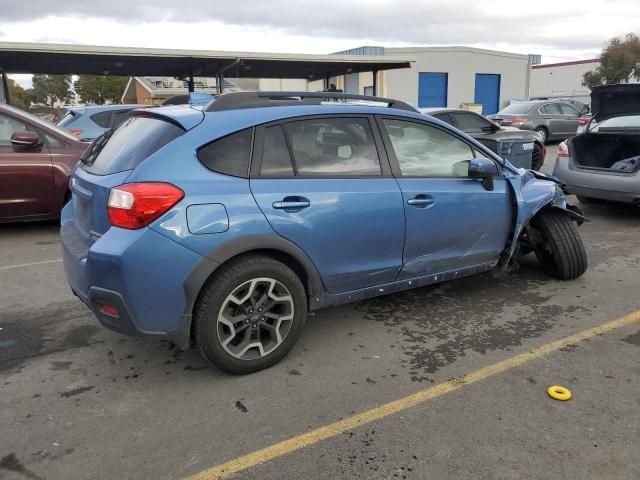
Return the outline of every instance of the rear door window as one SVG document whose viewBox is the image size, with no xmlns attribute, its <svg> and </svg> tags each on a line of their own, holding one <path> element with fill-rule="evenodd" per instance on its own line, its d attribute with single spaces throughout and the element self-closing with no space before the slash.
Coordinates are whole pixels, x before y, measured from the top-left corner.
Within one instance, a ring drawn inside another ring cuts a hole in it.
<svg viewBox="0 0 640 480">
<path fill-rule="evenodd" d="M 285 123 L 285 128 L 291 147 L 298 176 L 379 176 L 382 172 L 370 125 L 368 118 L 319 118 Z"/>
<path fill-rule="evenodd" d="M 539 111 L 544 115 L 560 115 L 561 113 L 559 106 L 555 103 L 550 103 L 552 104 L 547 104 L 540 107 Z"/>
<path fill-rule="evenodd" d="M 442 114 L 437 114 L 433 115 L 435 119 L 436 118 L 450 125 L 455 127 L 456 126 L 453 121 L 451 117 L 448 113 L 444 113 Z"/>
<path fill-rule="evenodd" d="M 232 134 L 217 140 L 205 146 L 198 151 L 198 158 L 202 164 L 209 169 L 219 173 L 239 177 L 248 177 L 248 173 L 252 147 L 253 129 L 251 128 Z"/>
<path fill-rule="evenodd" d="M 562 113 L 562 114 L 573 117 L 578 117 L 581 115 L 580 114 L 579 110 L 575 107 L 569 104 L 563 103 L 558 104 L 558 105 Z"/>
<path fill-rule="evenodd" d="M 184 133 L 183 129 L 172 123 L 158 118 L 142 117 L 133 117 L 116 129 L 108 131 L 95 140 L 82 158 L 82 169 L 98 175 L 105 175 L 133 169 L 143 161 L 164 146 Z"/>
<path fill-rule="evenodd" d="M 456 113 L 453 114 L 459 129 L 465 132 L 472 133 L 478 133 L 482 132 L 491 131 L 492 127 L 490 123 L 482 117 L 473 113 Z"/>
</svg>

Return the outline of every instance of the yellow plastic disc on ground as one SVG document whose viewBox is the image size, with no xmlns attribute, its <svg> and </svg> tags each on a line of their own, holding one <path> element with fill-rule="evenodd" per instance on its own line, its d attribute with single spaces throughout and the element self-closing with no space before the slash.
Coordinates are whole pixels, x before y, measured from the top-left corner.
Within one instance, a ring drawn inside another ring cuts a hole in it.
<svg viewBox="0 0 640 480">
<path fill-rule="evenodd" d="M 567 388 L 560 386 L 552 386 L 548 388 L 547 392 L 550 397 L 557 400 L 564 401 L 568 400 L 572 397 L 571 393 Z"/>
</svg>

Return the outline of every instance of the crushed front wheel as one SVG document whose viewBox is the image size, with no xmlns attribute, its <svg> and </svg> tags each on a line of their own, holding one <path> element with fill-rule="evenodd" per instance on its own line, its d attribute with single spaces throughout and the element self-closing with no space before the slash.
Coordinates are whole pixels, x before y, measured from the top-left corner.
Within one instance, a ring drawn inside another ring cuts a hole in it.
<svg viewBox="0 0 640 480">
<path fill-rule="evenodd" d="M 535 246 L 535 253 L 543 268 L 551 275 L 562 280 L 571 280 L 581 276 L 587 269 L 587 256 L 575 222 L 567 215 L 559 211 L 549 210 L 540 214 L 533 220 L 532 225 L 539 231 L 542 238 Z"/>
</svg>

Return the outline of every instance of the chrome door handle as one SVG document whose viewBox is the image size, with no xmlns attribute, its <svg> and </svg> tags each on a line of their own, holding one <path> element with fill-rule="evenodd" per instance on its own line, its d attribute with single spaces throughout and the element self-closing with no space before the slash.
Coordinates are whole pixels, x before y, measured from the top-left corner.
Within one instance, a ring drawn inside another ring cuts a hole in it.
<svg viewBox="0 0 640 480">
<path fill-rule="evenodd" d="M 275 209 L 298 209 L 305 208 L 310 206 L 310 202 L 306 201 L 289 202 L 283 201 L 273 202 L 272 207 Z"/>
<path fill-rule="evenodd" d="M 286 211 L 295 211 L 300 210 L 306 208 L 310 206 L 310 202 L 307 198 L 298 196 L 288 196 L 281 201 L 273 202 L 271 206 L 275 209 L 282 209 Z"/>
<path fill-rule="evenodd" d="M 419 195 L 414 198 L 407 200 L 407 204 L 413 206 L 417 207 L 421 207 L 423 208 L 429 205 L 433 205 L 436 201 L 432 197 L 425 195 Z"/>
</svg>

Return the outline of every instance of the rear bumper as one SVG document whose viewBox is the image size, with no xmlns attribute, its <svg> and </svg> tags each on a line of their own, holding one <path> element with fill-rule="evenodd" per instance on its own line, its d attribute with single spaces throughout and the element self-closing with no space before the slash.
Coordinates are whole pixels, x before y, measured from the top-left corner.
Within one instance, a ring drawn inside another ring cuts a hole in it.
<svg viewBox="0 0 640 480">
<path fill-rule="evenodd" d="M 111 228 L 93 243 L 84 239 L 73 221 L 70 205 L 63 210 L 61 233 L 63 260 L 66 275 L 72 290 L 94 313 L 102 325 L 111 330 L 131 336 L 154 336 L 168 339 L 182 347 L 188 347 L 192 309 L 206 273 L 212 272 L 216 264 L 151 229 L 131 230 Z"/>
<path fill-rule="evenodd" d="M 638 203 L 640 199 L 640 171 L 632 174 L 616 173 L 601 173 L 584 169 L 578 169 L 574 167 L 570 159 L 566 157 L 559 157 L 556 162 L 553 175 L 566 185 L 566 189 L 569 193 L 581 196 L 626 203 Z"/>
</svg>

